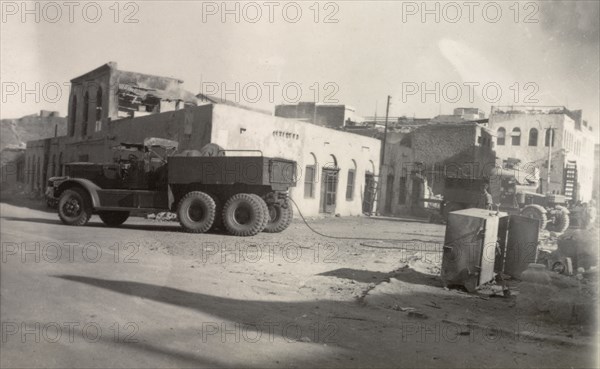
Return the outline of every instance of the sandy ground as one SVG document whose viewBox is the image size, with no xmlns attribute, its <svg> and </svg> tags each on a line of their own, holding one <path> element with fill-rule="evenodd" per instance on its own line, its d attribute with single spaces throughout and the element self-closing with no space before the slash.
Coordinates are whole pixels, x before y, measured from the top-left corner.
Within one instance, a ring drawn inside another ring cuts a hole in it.
<svg viewBox="0 0 600 369">
<path fill-rule="evenodd" d="M 419 222 L 378 220 L 363 217 L 310 220 L 312 228 L 328 235 L 353 239 L 327 238 L 313 233 L 298 218 L 283 234 L 262 234 L 245 239 L 221 234 L 192 235 L 181 232 L 177 223 L 132 218 L 120 228 L 106 228 L 95 215 L 87 227 L 71 227 L 61 224 L 57 216 L 33 203 L 18 206 L 1 203 L 2 259 L 0 277 L 2 336 L 1 367 L 125 367 L 129 368 L 220 367 L 441 367 L 597 367 L 595 339 L 586 327 L 563 326 L 537 317 L 521 316 L 515 306 L 515 298 L 497 298 L 443 289 L 439 277 L 444 226 Z"/>
</svg>

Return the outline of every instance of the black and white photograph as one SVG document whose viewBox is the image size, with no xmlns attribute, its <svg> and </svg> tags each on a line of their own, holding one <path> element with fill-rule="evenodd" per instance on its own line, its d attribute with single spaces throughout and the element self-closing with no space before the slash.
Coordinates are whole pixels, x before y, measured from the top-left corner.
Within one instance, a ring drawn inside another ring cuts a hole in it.
<svg viewBox="0 0 600 369">
<path fill-rule="evenodd" d="M 270 1 L 192 0 L 1 1 L 0 28 L 0 368 L 598 368 L 600 364 L 598 317 L 600 207 L 600 0 L 397 1 L 335 0 Z"/>
</svg>

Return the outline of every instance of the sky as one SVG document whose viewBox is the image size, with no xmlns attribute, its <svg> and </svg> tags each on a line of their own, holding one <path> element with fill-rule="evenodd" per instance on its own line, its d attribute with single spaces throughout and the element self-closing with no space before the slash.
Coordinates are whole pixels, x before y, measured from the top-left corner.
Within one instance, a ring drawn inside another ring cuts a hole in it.
<svg viewBox="0 0 600 369">
<path fill-rule="evenodd" d="M 117 62 L 119 69 L 180 78 L 185 89 L 195 93 L 201 92 L 270 111 L 279 103 L 293 103 L 299 100 L 348 104 L 362 116 L 384 115 L 386 97 L 391 96 L 390 116 L 432 117 L 441 114 L 451 114 L 456 107 L 478 107 L 488 115 L 492 105 L 557 105 L 583 110 L 584 119 L 597 128 L 599 123 L 600 41 L 598 1 L 394 2 L 389 1 L 285 2 L 212 2 L 174 1 L 74 2 L 68 6 L 63 3 L 28 3 L 4 1 L 2 7 L 0 62 L 2 93 L 1 118 L 14 118 L 48 109 L 66 114 L 69 80 L 110 61 Z"/>
</svg>

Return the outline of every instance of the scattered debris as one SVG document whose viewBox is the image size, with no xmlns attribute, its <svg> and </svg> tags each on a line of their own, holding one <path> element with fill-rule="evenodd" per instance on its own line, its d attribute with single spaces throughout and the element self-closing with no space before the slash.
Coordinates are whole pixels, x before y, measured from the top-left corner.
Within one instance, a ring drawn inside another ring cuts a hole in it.
<svg viewBox="0 0 600 369">
<path fill-rule="evenodd" d="M 428 319 L 428 316 L 425 314 L 420 312 L 414 311 L 410 311 L 408 314 L 409 317 L 412 317 L 422 319 Z"/>
<path fill-rule="evenodd" d="M 406 311 L 414 311 L 417 309 L 410 307 L 400 307 L 399 305 L 395 304 L 392 307 L 393 310 L 405 312 Z"/>
</svg>

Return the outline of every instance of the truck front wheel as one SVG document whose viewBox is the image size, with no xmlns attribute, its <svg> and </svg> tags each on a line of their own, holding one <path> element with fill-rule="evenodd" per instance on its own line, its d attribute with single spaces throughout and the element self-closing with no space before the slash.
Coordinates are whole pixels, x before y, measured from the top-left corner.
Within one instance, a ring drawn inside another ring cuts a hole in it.
<svg viewBox="0 0 600 369">
<path fill-rule="evenodd" d="M 541 231 L 545 229 L 548 221 L 545 209 L 539 205 L 533 204 L 531 205 L 527 205 L 522 209 L 521 214 L 522 216 L 539 220 L 539 230 Z"/>
<path fill-rule="evenodd" d="M 64 191 L 61 195 L 58 204 L 58 211 L 59 217 L 64 224 L 76 226 L 83 226 L 88 222 L 92 214 L 92 205 L 89 196 L 86 191 L 80 188 L 72 188 Z"/>
<path fill-rule="evenodd" d="M 223 223 L 228 232 L 236 236 L 252 236 L 257 234 L 263 230 L 266 224 L 265 219 L 267 215 L 264 209 L 264 201 L 256 196 L 244 193 L 233 195 L 226 203 L 223 209 Z"/>
<path fill-rule="evenodd" d="M 560 206 L 556 206 L 556 208 L 552 222 L 548 222 L 547 227 L 548 230 L 553 232 L 562 233 L 568 229 L 569 225 L 569 212 L 566 207 Z"/>
<path fill-rule="evenodd" d="M 263 232 L 274 233 L 278 233 L 283 231 L 290 225 L 293 218 L 293 210 L 291 205 L 288 201 L 285 208 L 280 204 L 271 204 L 268 206 L 269 216 L 269 220 Z"/>
<path fill-rule="evenodd" d="M 203 233 L 209 230 L 214 222 L 216 211 L 216 206 L 214 200 L 206 193 L 198 191 L 194 191 L 186 194 L 179 202 L 177 210 L 177 215 L 180 223 L 184 230 L 191 233 Z"/>
<path fill-rule="evenodd" d="M 128 218 L 130 214 L 128 211 L 101 211 L 97 213 L 101 219 L 107 226 L 114 227 L 119 226 L 125 222 Z"/>
</svg>

